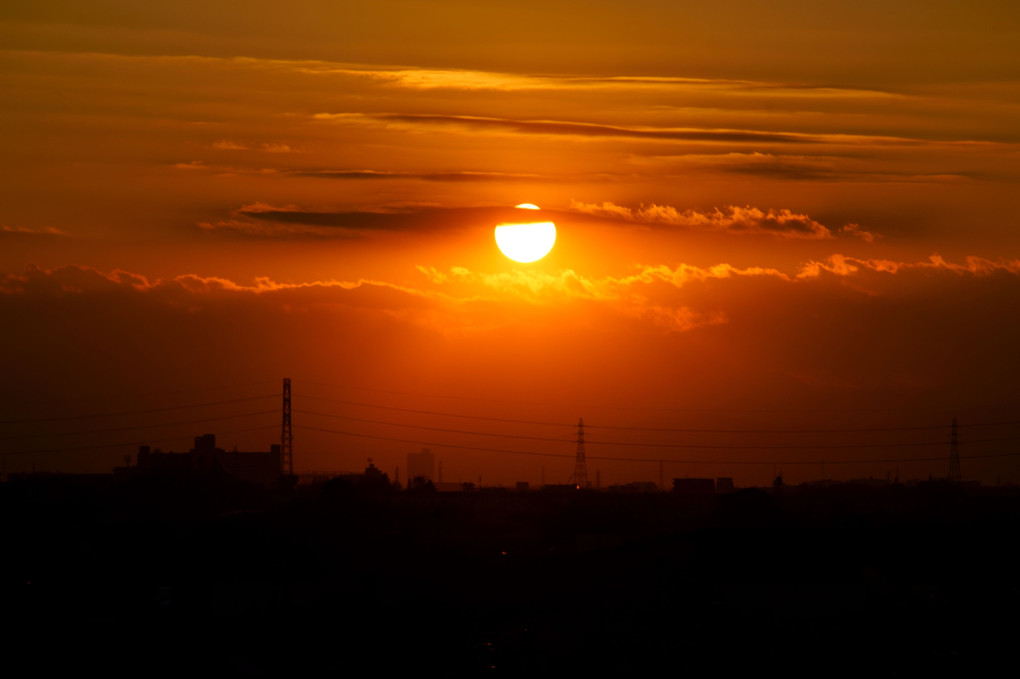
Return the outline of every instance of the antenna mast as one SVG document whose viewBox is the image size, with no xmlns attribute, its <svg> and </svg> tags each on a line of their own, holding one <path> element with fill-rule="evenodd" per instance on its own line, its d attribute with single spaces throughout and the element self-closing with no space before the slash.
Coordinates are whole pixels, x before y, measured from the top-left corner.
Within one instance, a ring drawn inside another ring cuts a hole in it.
<svg viewBox="0 0 1020 679">
<path fill-rule="evenodd" d="M 586 465 L 583 418 L 579 418 L 576 443 L 577 444 L 574 477 L 574 481 L 578 489 L 586 489 L 588 486 L 588 481 Z"/>
<path fill-rule="evenodd" d="M 291 410 L 291 379 L 286 377 L 283 381 L 283 398 L 281 442 L 281 474 L 287 476 L 293 476 L 292 435 Z"/>
</svg>

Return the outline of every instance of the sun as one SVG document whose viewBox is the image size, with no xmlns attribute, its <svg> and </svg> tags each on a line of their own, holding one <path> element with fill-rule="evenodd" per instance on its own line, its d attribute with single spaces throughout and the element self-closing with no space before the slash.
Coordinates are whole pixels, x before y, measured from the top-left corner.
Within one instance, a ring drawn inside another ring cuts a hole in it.
<svg viewBox="0 0 1020 679">
<path fill-rule="evenodd" d="M 549 221 L 524 221 L 517 223 L 501 224 L 495 227 L 495 240 L 502 253 L 512 260 L 523 263 L 535 262 L 545 256 L 552 248 L 556 239 L 556 229 L 554 223 Z M 540 209 L 532 204 L 526 203 L 515 206 L 519 209 L 536 211 Z"/>
</svg>

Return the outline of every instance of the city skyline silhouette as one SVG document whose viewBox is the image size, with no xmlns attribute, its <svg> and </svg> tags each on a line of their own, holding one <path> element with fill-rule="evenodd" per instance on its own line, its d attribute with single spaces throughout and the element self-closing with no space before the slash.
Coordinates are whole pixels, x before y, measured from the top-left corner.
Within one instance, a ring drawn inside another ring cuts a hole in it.
<svg viewBox="0 0 1020 679">
<path fill-rule="evenodd" d="M 281 393 L 159 408 L 4 422 L 8 428 L 29 432 L 5 437 L 5 473 L 26 471 L 108 473 L 115 467 L 139 464 L 131 459 L 139 448 L 159 452 L 191 437 L 152 437 L 150 431 L 185 431 L 219 422 L 245 423 L 250 426 L 225 430 L 232 437 L 256 435 L 265 443 L 257 448 L 276 453 L 278 475 L 302 474 L 310 477 L 358 469 L 367 457 L 381 454 L 380 464 L 398 475 L 403 463 L 407 474 L 418 446 L 435 446 L 459 484 L 486 475 L 493 486 L 511 486 L 521 481 L 540 488 L 539 475 L 550 465 L 559 483 L 575 483 L 579 473 L 585 477 L 579 487 L 591 487 L 596 474 L 606 468 L 608 484 L 652 480 L 653 465 L 658 465 L 659 488 L 666 491 L 665 466 L 670 478 L 698 476 L 737 478 L 737 486 L 768 485 L 781 470 L 794 482 L 842 481 L 867 478 L 912 483 L 927 479 L 962 481 L 959 428 L 955 417 L 950 426 L 929 423 L 899 426 L 816 428 L 775 428 L 647 427 L 606 424 L 590 426 L 586 439 L 581 424 L 534 420 L 457 413 L 455 403 L 445 411 L 422 410 L 321 396 L 307 396 L 304 407 L 298 382 L 298 408 L 291 406 L 291 380 L 287 378 Z M 1019 440 L 1011 437 L 1020 421 L 980 421 L 961 427 L 971 450 L 965 456 L 971 481 L 983 481 L 974 471 L 991 468 L 997 475 L 984 483 L 1000 483 L 1015 454 L 997 452 Z M 279 451 L 298 434 L 330 434 L 327 451 L 298 445 L 297 463 Z M 168 419 L 169 413 L 205 414 L 226 409 L 230 414 L 186 420 Z M 79 446 L 79 441 L 133 437 L 139 440 Z M 125 420 L 152 423 L 93 428 L 86 426 Z M 584 445 L 592 447 L 590 475 L 582 466 Z M 490 410 L 498 414 L 506 405 L 493 401 Z M 500 465 L 501 460 L 516 458 L 524 463 Z M 505 469 L 522 470 L 511 481 Z M 284 407 L 264 407 L 282 399 Z"/>
</svg>

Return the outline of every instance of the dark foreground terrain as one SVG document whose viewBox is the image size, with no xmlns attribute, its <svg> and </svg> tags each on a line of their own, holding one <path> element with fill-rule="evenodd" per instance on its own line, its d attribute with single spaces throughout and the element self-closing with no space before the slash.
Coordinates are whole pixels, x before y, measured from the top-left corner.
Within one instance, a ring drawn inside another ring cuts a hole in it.
<svg viewBox="0 0 1020 679">
<path fill-rule="evenodd" d="M 780 492 L 747 489 L 721 496 L 483 491 L 442 495 L 338 479 L 315 489 L 267 491 L 218 480 L 93 479 L 36 476 L 0 484 L 5 677 L 98 671 L 137 676 L 392 676 L 400 674 L 614 676 L 763 674 L 778 670 L 784 676 L 950 676 L 998 673 L 1014 664 L 1020 597 L 1016 543 L 1020 526 L 1020 491 L 935 484 L 782 488 Z"/>
</svg>

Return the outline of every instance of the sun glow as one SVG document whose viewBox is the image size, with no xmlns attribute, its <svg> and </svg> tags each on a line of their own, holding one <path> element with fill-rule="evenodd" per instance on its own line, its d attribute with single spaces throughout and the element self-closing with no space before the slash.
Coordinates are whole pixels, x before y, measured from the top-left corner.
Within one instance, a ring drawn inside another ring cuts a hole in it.
<svg viewBox="0 0 1020 679">
<path fill-rule="evenodd" d="M 541 222 L 530 222 L 501 224 L 495 227 L 495 238 L 498 246 L 502 253 L 512 260 L 523 263 L 530 263 L 542 258 L 552 249 L 556 239 L 556 229 L 553 222 L 543 221 Z M 515 206 L 520 209 L 533 210 L 540 210 L 536 205 L 526 203 Z"/>
</svg>

